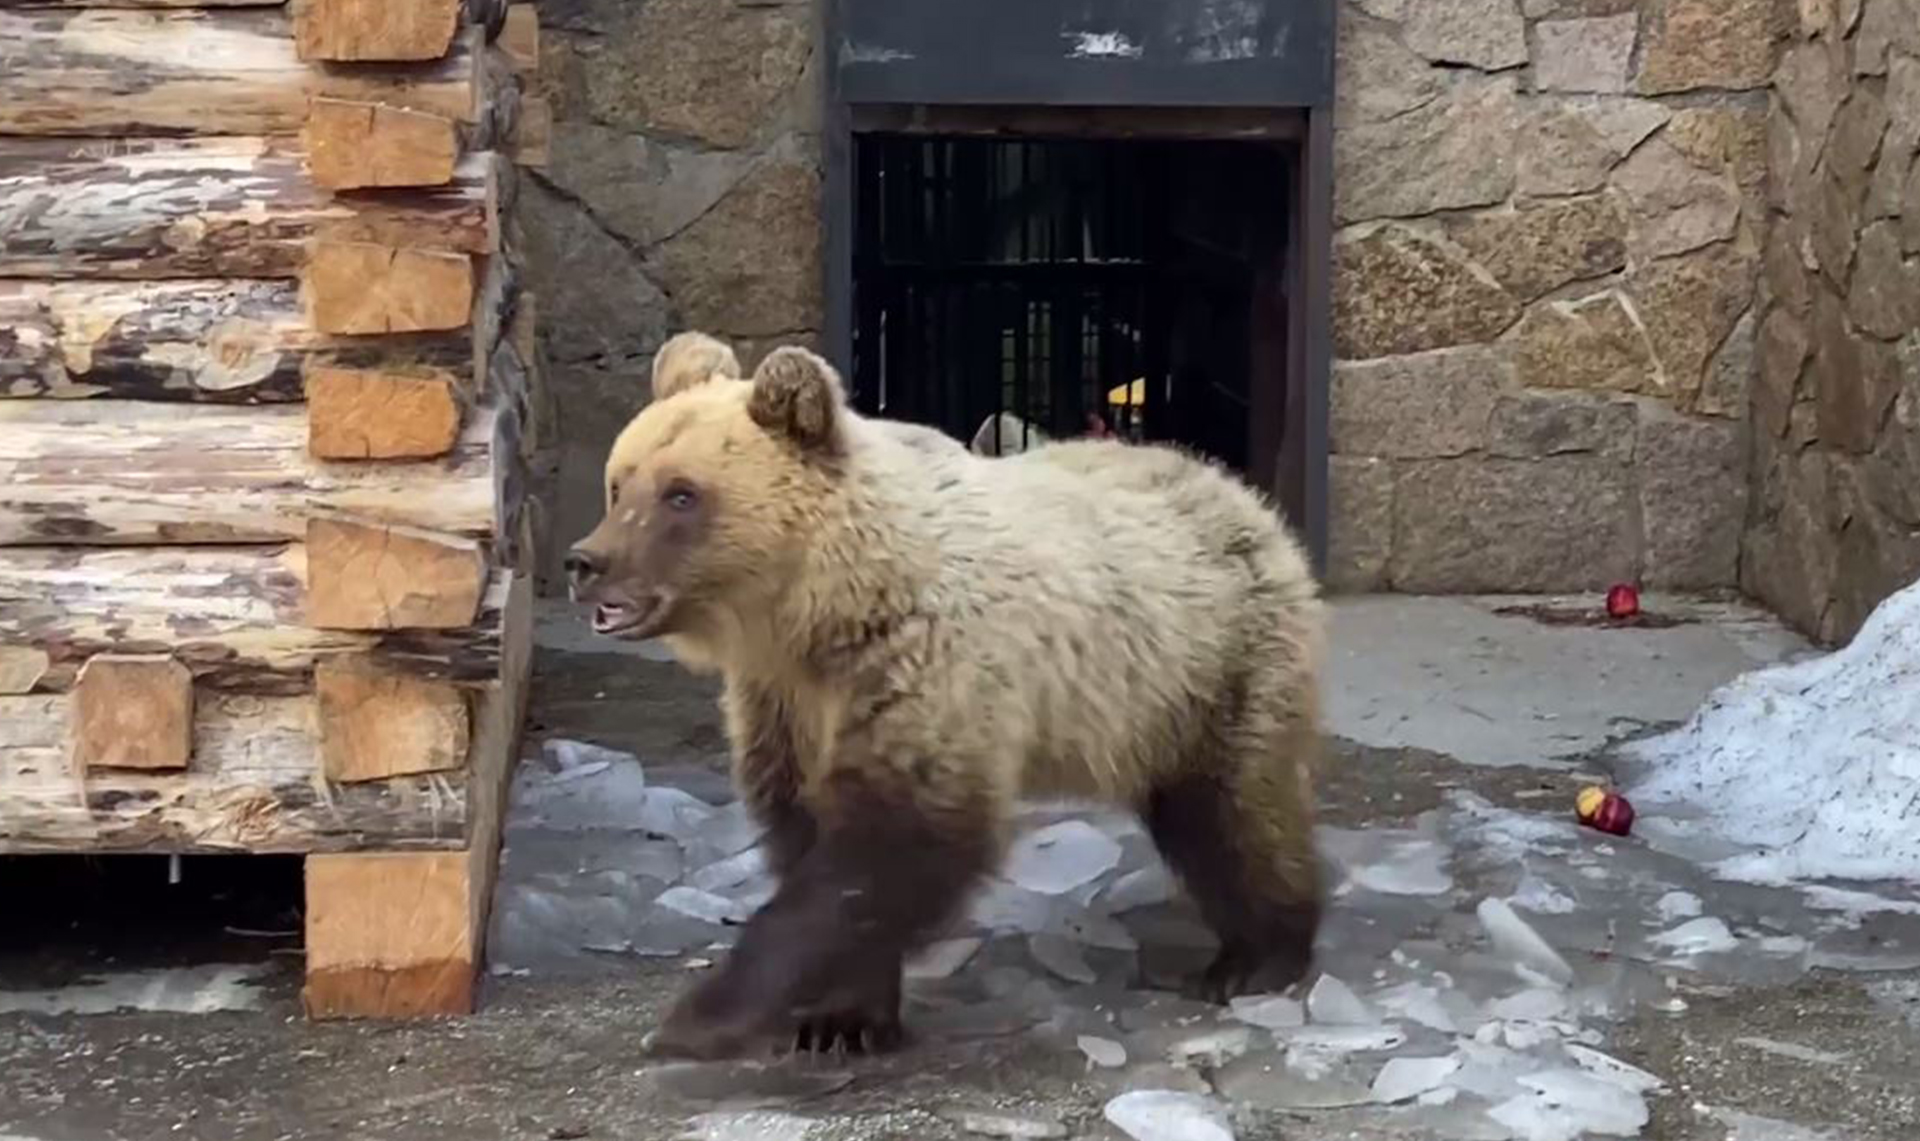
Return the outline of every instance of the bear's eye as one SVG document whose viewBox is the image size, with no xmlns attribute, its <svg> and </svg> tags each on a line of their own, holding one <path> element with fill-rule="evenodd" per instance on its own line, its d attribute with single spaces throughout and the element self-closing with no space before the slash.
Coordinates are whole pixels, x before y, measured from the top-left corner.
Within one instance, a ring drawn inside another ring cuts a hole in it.
<svg viewBox="0 0 1920 1141">
<path fill-rule="evenodd" d="M 617 484 L 610 484 L 608 488 L 608 496 L 609 506 L 617 506 L 619 497 L 619 485 Z"/>
<path fill-rule="evenodd" d="M 694 488 L 685 483 L 675 482 L 667 487 L 662 493 L 661 500 L 669 507 L 678 511 L 685 511 L 691 509 L 697 501 L 697 494 Z"/>
</svg>

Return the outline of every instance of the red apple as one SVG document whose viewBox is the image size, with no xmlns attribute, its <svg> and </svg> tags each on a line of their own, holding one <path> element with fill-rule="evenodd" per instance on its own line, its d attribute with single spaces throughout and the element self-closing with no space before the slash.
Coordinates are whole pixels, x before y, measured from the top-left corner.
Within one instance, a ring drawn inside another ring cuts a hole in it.
<svg viewBox="0 0 1920 1141">
<path fill-rule="evenodd" d="M 1616 620 L 1622 620 L 1636 616 L 1640 613 L 1639 593 L 1633 585 L 1621 583 L 1610 588 L 1606 597 L 1606 609 L 1609 616 Z"/>
</svg>

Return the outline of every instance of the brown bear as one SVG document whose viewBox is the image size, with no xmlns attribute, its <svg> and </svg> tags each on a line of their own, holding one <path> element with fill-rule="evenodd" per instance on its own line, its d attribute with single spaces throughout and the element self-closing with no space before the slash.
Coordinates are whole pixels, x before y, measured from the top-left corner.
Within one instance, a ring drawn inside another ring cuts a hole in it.
<svg viewBox="0 0 1920 1141">
<path fill-rule="evenodd" d="M 664 639 L 689 666 L 721 672 L 736 788 L 759 820 L 778 890 L 742 929 L 731 955 L 679 1000 L 648 1041 L 655 1052 L 713 1058 L 769 1048 L 886 1048 L 899 1039 L 902 959 L 953 919 L 1002 853 L 1018 798 L 1088 797 L 1134 808 L 1222 944 L 1197 985 L 1217 1002 L 1254 982 L 1281 986 L 1305 974 L 1322 907 L 1311 792 L 1324 609 L 1299 545 L 1262 497 L 1215 467 L 1170 449 L 1088 440 L 997 459 L 915 445 L 901 426 L 855 414 L 832 367 L 804 349 L 778 348 L 745 380 L 708 366 L 684 367 L 689 339 L 656 358 L 654 399 L 617 438 L 606 465 L 606 517 L 567 557 L 572 588 L 603 635 Z"/>
</svg>

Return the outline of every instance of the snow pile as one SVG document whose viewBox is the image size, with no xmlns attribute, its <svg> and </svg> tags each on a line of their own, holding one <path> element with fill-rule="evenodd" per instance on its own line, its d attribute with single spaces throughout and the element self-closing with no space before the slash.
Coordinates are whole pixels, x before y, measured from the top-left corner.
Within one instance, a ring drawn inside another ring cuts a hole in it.
<svg viewBox="0 0 1920 1141">
<path fill-rule="evenodd" d="M 1727 840 L 1759 850 L 1729 859 L 1714 868 L 1719 875 L 1747 882 L 1780 884 L 1799 879 L 1920 879 L 1920 675 L 1920 582 L 1883 601 L 1848 647 L 1827 656 L 1748 673 L 1714 692 L 1687 725 L 1629 748 L 1628 757 L 1647 766 L 1638 785 L 1628 791 L 1647 810 L 1659 803 L 1687 802 L 1706 813 L 1699 823 Z"/>
</svg>

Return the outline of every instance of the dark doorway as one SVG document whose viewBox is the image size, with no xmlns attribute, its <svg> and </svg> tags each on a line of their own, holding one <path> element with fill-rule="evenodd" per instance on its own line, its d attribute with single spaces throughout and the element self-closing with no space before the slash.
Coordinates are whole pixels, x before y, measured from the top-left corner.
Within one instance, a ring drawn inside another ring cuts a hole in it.
<svg viewBox="0 0 1920 1141">
<path fill-rule="evenodd" d="M 1180 443 L 1205 453 L 1269 488 L 1286 425 L 1289 317 L 1284 287 L 1298 143 L 1281 139 L 1001 137 L 871 130 L 854 135 L 852 383 L 856 405 L 869 413 L 928 424 L 966 441 L 985 420 L 1006 411 L 1056 437 L 1081 435 L 1096 425 L 1131 439 Z"/>
</svg>

